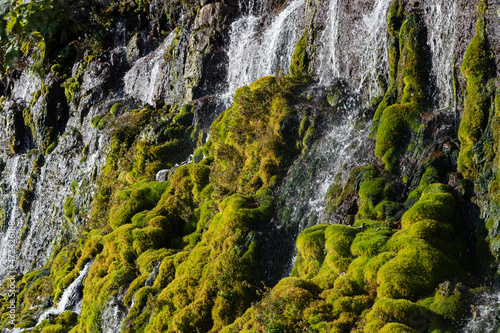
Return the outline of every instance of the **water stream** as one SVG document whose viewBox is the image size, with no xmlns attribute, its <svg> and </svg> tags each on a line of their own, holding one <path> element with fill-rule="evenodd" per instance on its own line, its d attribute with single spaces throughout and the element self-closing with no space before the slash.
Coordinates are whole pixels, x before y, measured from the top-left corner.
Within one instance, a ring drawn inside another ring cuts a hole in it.
<svg viewBox="0 0 500 333">
<path fill-rule="evenodd" d="M 51 316 L 57 316 L 66 310 L 70 310 L 77 313 L 80 313 L 81 309 L 83 283 L 93 262 L 94 261 L 89 261 L 80 272 L 78 277 L 66 288 L 61 297 L 56 307 L 51 308 L 44 312 L 38 319 L 37 324 L 38 325 L 44 320 Z"/>
</svg>

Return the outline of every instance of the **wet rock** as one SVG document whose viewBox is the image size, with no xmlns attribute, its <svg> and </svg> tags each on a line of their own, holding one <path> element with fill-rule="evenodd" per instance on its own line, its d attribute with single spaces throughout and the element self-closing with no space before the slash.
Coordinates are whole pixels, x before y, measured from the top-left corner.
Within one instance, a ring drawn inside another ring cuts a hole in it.
<svg viewBox="0 0 500 333">
<path fill-rule="evenodd" d="M 217 117 L 224 109 L 224 106 L 218 98 L 214 96 L 207 96 L 193 101 L 194 107 L 194 115 L 193 124 L 199 124 L 201 129 L 208 129 L 212 123 Z"/>
<path fill-rule="evenodd" d="M 123 304 L 123 297 L 126 290 L 125 291 L 119 292 L 115 295 L 111 297 L 102 312 L 101 317 L 102 319 L 101 324 L 102 322 L 101 328 L 103 332 L 112 333 L 119 333 L 123 321 L 126 317 L 128 312 L 126 307 Z"/>
<path fill-rule="evenodd" d="M 127 63 L 131 64 L 138 60 L 141 56 L 141 50 L 143 42 L 142 38 L 139 34 L 135 34 L 130 40 L 127 46 L 126 57 Z"/>
<path fill-rule="evenodd" d="M 230 14 L 234 12 L 234 8 L 222 3 L 211 3 L 209 4 L 203 5 L 195 21 L 194 29 L 199 29 L 203 27 L 209 27 L 214 29 L 220 32 L 227 25 L 229 18 Z"/>
<path fill-rule="evenodd" d="M 170 171 L 170 169 L 163 169 L 165 170 L 160 170 L 156 175 L 156 181 L 163 182 L 161 181 L 166 181 L 168 180 L 168 176 Z"/>
<path fill-rule="evenodd" d="M 438 293 L 442 296 L 449 296 L 453 291 L 453 286 L 450 281 L 445 281 L 439 285 L 439 288 Z"/>
</svg>

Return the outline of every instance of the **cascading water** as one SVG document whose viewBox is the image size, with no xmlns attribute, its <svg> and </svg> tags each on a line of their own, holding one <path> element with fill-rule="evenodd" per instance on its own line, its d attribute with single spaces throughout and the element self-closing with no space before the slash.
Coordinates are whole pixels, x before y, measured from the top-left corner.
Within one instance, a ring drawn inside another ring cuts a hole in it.
<svg viewBox="0 0 500 333">
<path fill-rule="evenodd" d="M 93 262 L 94 261 L 89 261 L 80 272 L 78 277 L 66 288 L 62 295 L 60 300 L 55 308 L 53 307 L 49 309 L 42 313 L 38 319 L 37 323 L 35 327 L 39 325 L 42 321 L 50 317 L 55 317 L 67 310 L 70 310 L 78 314 L 81 312 L 82 300 L 82 293 L 83 283 Z M 27 329 L 14 328 L 9 330 L 5 330 L 6 333 L 19 333 L 24 331 Z M 27 328 L 30 330 L 31 328 Z"/>
<path fill-rule="evenodd" d="M 90 268 L 94 261 L 89 261 L 80 272 L 78 277 L 66 288 L 62 295 L 60 300 L 55 308 L 51 308 L 43 313 L 39 318 L 37 324 L 38 325 L 44 320 L 51 316 L 56 316 L 67 310 L 71 310 L 77 313 L 81 312 L 81 304 L 82 300 L 81 289 L 83 288 L 83 284 L 84 280 L 87 275 Z"/>
<path fill-rule="evenodd" d="M 243 16 L 232 24 L 230 34 L 230 44 L 228 52 L 228 72 L 226 100 L 230 103 L 230 97 L 237 88 L 251 83 L 264 76 L 273 74 L 278 69 L 288 70 L 294 50 L 304 27 L 304 20 L 305 0 L 294 0 L 276 16 L 270 25 L 266 27 L 263 32 L 260 28 L 262 22 L 266 19 L 268 14 L 257 16 L 255 10 L 257 4 L 253 3 L 249 14 Z"/>
<path fill-rule="evenodd" d="M 321 223 L 331 223 L 327 218 L 325 198 L 329 188 L 334 182 L 336 175 L 340 174 L 340 182 L 345 183 L 347 175 L 346 171 L 356 166 L 374 162 L 373 157 L 369 152 L 368 136 L 370 129 L 370 123 L 359 123 L 354 105 L 324 136 L 317 141 L 306 155 L 291 168 L 279 196 L 278 204 L 281 208 L 276 225 L 285 226 L 292 228 L 292 239 L 307 227 Z M 289 263 L 285 268 L 283 276 L 289 275 L 293 266 L 295 258 L 295 254 Z"/>
<path fill-rule="evenodd" d="M 330 0 L 325 26 L 320 42 L 317 66 L 320 86 L 330 86 L 338 76 L 349 77 L 354 95 L 349 98 L 335 117 L 334 123 L 299 162 L 291 168 L 280 195 L 279 205 L 282 209 L 277 224 L 295 228 L 292 237 L 296 237 L 304 228 L 320 223 L 330 223 L 327 219 L 325 198 L 329 188 L 334 182 L 335 177 L 339 173 L 341 184 L 346 181 L 349 170 L 356 166 L 374 162 L 369 143 L 368 135 L 372 123 L 361 120 L 359 116 L 359 97 L 366 96 L 368 100 L 380 94 L 377 81 L 378 73 L 387 71 L 387 46 L 386 15 L 390 0 L 376 0 L 371 11 L 364 15 L 362 22 L 357 25 L 358 34 L 351 36 L 351 43 L 362 53 L 363 66 L 357 63 L 358 59 L 350 59 L 351 63 L 345 62 L 340 67 L 340 49 L 342 45 L 337 34 L 340 28 L 340 16 L 345 15 L 341 11 L 340 0 Z M 291 258 L 291 263 L 285 266 L 284 276 L 288 275 L 295 259 Z M 350 76 L 343 72 L 347 68 L 355 69 Z"/>
</svg>

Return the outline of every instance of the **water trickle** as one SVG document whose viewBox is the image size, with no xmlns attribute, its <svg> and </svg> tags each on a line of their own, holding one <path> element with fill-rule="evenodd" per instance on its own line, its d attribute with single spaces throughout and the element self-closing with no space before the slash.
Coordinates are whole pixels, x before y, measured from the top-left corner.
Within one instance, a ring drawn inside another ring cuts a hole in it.
<svg viewBox="0 0 500 333">
<path fill-rule="evenodd" d="M 386 16 L 391 0 L 375 0 L 370 10 L 362 10 L 362 20 L 358 21 L 346 19 L 350 14 L 343 11 L 348 10 L 340 0 L 330 0 L 327 10 L 326 20 L 324 24 L 325 28 L 318 39 L 318 55 L 316 61 L 316 69 L 320 85 L 329 86 L 337 78 L 342 77 L 347 78 L 354 89 L 363 96 L 363 100 L 367 102 L 373 97 L 381 94 L 378 79 L 381 74 L 387 73 L 388 64 L 387 47 L 389 39 L 386 26 L 387 20 Z"/>
<path fill-rule="evenodd" d="M 176 34 L 174 30 L 167 37 L 161 45 L 153 52 L 137 60 L 133 66 L 125 75 L 124 80 L 126 93 L 136 99 L 148 104 L 153 105 L 156 99 L 160 96 L 164 81 L 164 76 L 170 74 L 165 69 L 166 61 L 165 56 L 174 40 Z"/>
<path fill-rule="evenodd" d="M 102 320 L 102 324 L 101 329 L 103 333 L 119 333 L 122 325 L 128 314 L 127 308 L 123 305 L 122 301 L 118 295 L 115 295 L 109 300 L 101 314 Z"/>
<path fill-rule="evenodd" d="M 81 310 L 82 294 L 83 282 L 88 273 L 90 267 L 93 263 L 93 261 L 89 261 L 85 266 L 78 276 L 65 290 L 56 308 L 51 308 L 43 313 L 39 318 L 37 324 L 38 325 L 44 320 L 51 316 L 56 316 L 60 314 L 66 310 L 71 310 L 79 314 Z"/>
<path fill-rule="evenodd" d="M 320 80 L 319 79 L 320 84 L 327 85 L 331 83 L 332 79 L 340 76 L 337 54 L 338 35 L 339 21 L 338 17 L 339 13 L 339 0 L 330 0 L 328 10 L 327 20 L 325 25 L 326 27 L 321 36 L 318 55 L 319 65 L 317 70 Z"/>
<path fill-rule="evenodd" d="M 381 93 L 378 86 L 378 75 L 386 72 L 388 65 L 388 51 L 387 47 L 388 43 L 387 32 L 387 20 L 386 15 L 390 4 L 390 0 L 375 0 L 372 11 L 363 17 L 363 27 L 366 33 L 364 41 L 364 49 L 361 54 L 362 56 L 362 63 L 365 68 L 361 73 L 359 84 L 356 91 L 359 92 L 363 89 L 367 91 L 370 97 L 376 96 Z"/>
<path fill-rule="evenodd" d="M 267 18 L 266 14 L 257 17 L 254 9 L 257 5 L 252 2 L 250 13 L 243 16 L 232 24 L 230 32 L 230 44 L 228 54 L 229 61 L 228 68 L 228 89 L 225 100 L 230 101 L 230 97 L 240 86 L 247 85 L 264 76 L 271 75 L 280 68 L 287 72 L 296 45 L 301 35 L 304 25 L 305 0 L 294 0 L 274 18 L 273 22 L 261 31 L 261 23 Z"/>
<path fill-rule="evenodd" d="M 431 51 L 432 71 L 431 78 L 434 82 L 436 90 L 434 98 L 435 98 L 439 108 L 454 106 L 453 72 L 455 66 L 454 62 L 457 43 L 457 26 L 456 28 L 458 3 L 457 1 L 437 0 L 429 3 L 424 9 L 424 16 L 428 32 L 428 45 Z"/>
</svg>

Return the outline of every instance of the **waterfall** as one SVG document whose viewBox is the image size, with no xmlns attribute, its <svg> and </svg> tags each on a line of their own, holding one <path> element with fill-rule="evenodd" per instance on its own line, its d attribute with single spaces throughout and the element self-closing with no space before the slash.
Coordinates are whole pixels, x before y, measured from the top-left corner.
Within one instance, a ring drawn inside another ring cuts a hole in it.
<svg viewBox="0 0 500 333">
<path fill-rule="evenodd" d="M 83 282 L 88 272 L 90 267 L 94 263 L 90 260 L 80 272 L 78 277 L 66 288 L 62 295 L 60 300 L 55 308 L 51 308 L 44 312 L 39 318 L 37 324 L 38 325 L 44 320 L 51 316 L 56 316 L 60 314 L 66 310 L 71 310 L 77 313 L 81 312 L 81 305 L 82 299 L 81 290 L 83 287 Z"/>
<path fill-rule="evenodd" d="M 257 16 L 254 9 L 255 5 L 252 1 L 250 13 L 232 23 L 230 31 L 230 43 L 228 53 L 229 58 L 226 101 L 230 103 L 230 97 L 240 86 L 247 85 L 264 76 L 274 74 L 275 70 L 282 69 L 287 73 L 296 44 L 300 38 L 304 25 L 303 21 L 305 8 L 305 0 L 294 0 L 274 18 L 271 24 L 267 25 L 264 31 L 260 30 L 262 23 L 268 18 L 268 14 Z"/>
</svg>

